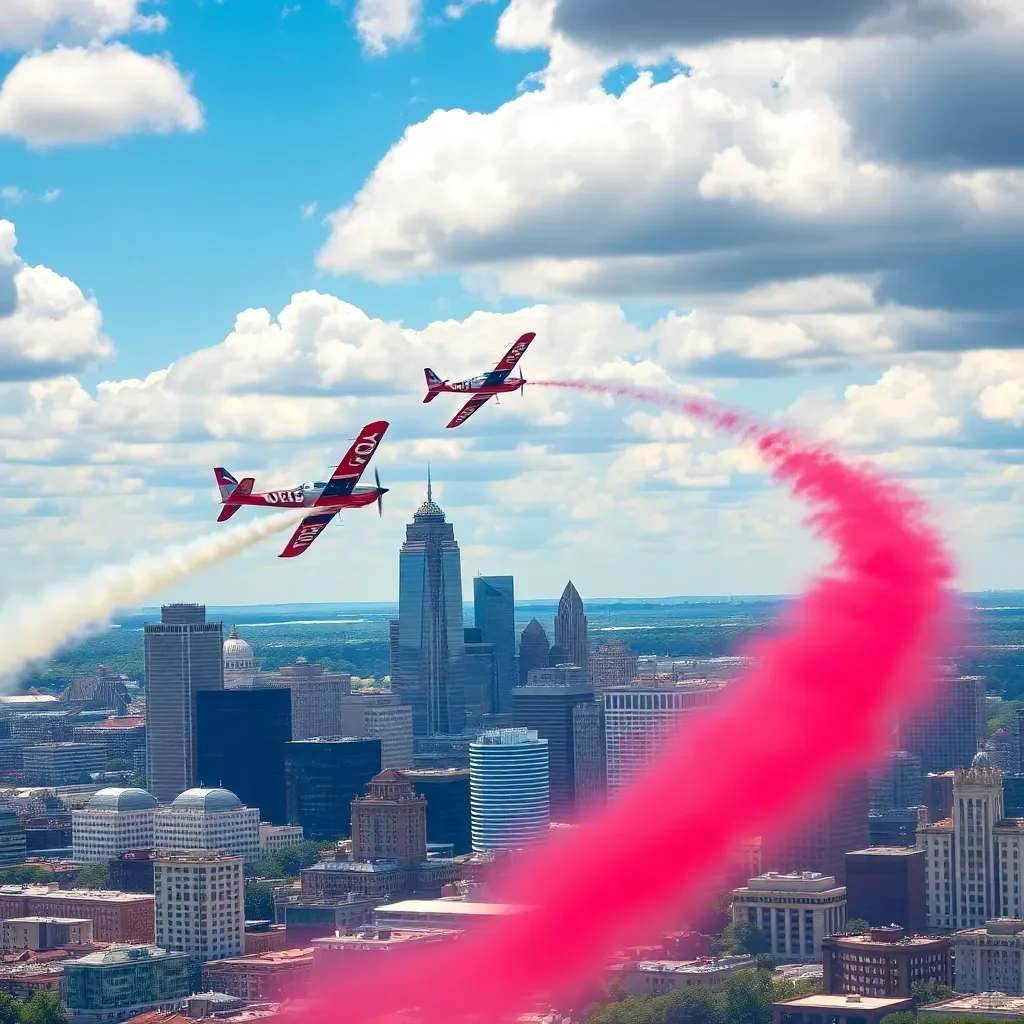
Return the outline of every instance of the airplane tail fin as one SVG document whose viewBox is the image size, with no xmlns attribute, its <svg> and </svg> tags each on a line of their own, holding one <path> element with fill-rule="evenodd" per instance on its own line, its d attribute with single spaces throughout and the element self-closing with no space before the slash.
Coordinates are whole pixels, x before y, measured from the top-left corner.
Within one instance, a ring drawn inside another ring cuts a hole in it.
<svg viewBox="0 0 1024 1024">
<path fill-rule="evenodd" d="M 439 393 L 444 383 L 432 369 L 425 367 L 424 372 L 428 391 L 423 401 L 427 403 L 431 402 Z"/>
<path fill-rule="evenodd" d="M 222 502 L 225 502 L 238 485 L 238 481 L 224 467 L 216 467 L 214 471 Z"/>
<path fill-rule="evenodd" d="M 215 472 L 221 494 L 223 505 L 217 521 L 223 522 L 231 518 L 241 506 L 237 499 L 247 497 L 252 491 L 254 484 L 254 478 L 245 478 L 240 482 L 236 481 L 224 468 L 217 468 Z"/>
</svg>

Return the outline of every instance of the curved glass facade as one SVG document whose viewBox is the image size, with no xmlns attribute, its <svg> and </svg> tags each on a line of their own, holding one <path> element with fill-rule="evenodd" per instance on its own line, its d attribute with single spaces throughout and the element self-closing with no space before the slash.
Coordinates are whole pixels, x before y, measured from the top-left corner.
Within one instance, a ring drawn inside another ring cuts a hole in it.
<svg viewBox="0 0 1024 1024">
<path fill-rule="evenodd" d="M 550 824 L 548 741 L 540 738 L 534 730 L 508 729 L 488 732 L 470 746 L 470 780 L 472 847 L 475 852 L 512 849 L 528 845 L 545 836 Z"/>
</svg>

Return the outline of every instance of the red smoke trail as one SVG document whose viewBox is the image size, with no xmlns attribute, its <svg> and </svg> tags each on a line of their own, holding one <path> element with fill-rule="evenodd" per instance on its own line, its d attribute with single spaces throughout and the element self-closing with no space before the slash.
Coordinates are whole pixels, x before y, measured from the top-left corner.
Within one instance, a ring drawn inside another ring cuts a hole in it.
<svg viewBox="0 0 1024 1024">
<path fill-rule="evenodd" d="M 578 828 L 553 836 L 512 868 L 499 898 L 535 908 L 457 942 L 394 958 L 383 968 L 364 966 L 333 981 L 312 1006 L 316 1019 L 361 1024 L 407 1008 L 422 1024 L 446 1024 L 464 1018 L 490 1023 L 528 1008 L 537 993 L 567 993 L 596 974 L 607 955 L 625 943 L 648 939 L 667 913 L 697 899 L 700 884 L 724 864 L 732 848 L 745 837 L 793 823 L 854 773 L 865 770 L 883 749 L 893 715 L 923 698 L 940 650 L 940 623 L 949 608 L 950 563 L 915 497 L 868 469 L 853 467 L 824 449 L 806 446 L 790 433 L 763 428 L 714 404 L 616 385 L 552 381 L 549 385 L 630 398 L 679 410 L 756 444 L 777 478 L 811 506 L 810 526 L 835 547 L 835 562 L 807 589 L 778 636 L 760 645 L 758 665 L 740 685 L 729 687 L 715 709 L 690 725 L 630 789 Z"/>
</svg>

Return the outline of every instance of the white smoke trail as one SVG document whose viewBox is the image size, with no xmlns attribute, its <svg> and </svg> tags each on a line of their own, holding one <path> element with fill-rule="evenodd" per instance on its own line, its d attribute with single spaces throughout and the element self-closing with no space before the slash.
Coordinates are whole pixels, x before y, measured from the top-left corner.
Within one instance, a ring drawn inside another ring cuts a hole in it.
<svg viewBox="0 0 1024 1024">
<path fill-rule="evenodd" d="M 24 669 L 33 663 L 50 657 L 64 645 L 104 626 L 118 609 L 136 606 L 153 593 L 194 573 L 236 555 L 256 543 L 295 524 L 302 514 L 289 510 L 218 532 L 207 534 L 185 544 L 175 545 L 155 554 L 140 554 L 123 564 L 102 566 L 84 576 L 52 585 L 36 595 L 10 597 L 0 608 L 0 691 L 8 689 Z"/>
</svg>

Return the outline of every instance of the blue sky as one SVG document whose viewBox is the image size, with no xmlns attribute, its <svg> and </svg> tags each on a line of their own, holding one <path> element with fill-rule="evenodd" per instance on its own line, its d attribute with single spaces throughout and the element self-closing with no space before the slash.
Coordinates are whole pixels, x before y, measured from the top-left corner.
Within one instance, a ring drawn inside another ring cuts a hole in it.
<svg viewBox="0 0 1024 1024">
<path fill-rule="evenodd" d="M 592 596 L 780 592 L 798 588 L 823 554 L 803 532 L 800 509 L 768 485 L 755 459 L 675 415 L 536 390 L 486 409 L 457 433 L 442 428 L 453 409 L 420 405 L 423 364 L 452 377 L 483 371 L 525 329 L 539 332 L 524 367 L 527 378 L 586 376 L 701 390 L 799 426 L 903 476 L 927 497 L 959 556 L 965 586 L 1018 587 L 1024 448 L 1024 366 L 1018 264 L 1024 253 L 1024 134 L 1003 98 L 1023 82 L 1024 18 L 1012 0 L 946 0 L 938 33 L 927 4 L 849 0 L 838 15 L 807 22 L 803 4 L 723 2 L 720 23 L 692 1 L 479 0 L 460 9 L 432 0 L 304 0 L 288 6 L 263 0 L 56 0 L 46 18 L 30 0 L 14 0 L 0 20 L 0 554 L 6 567 L 0 597 L 208 530 L 215 514 L 210 467 L 218 462 L 277 486 L 324 474 L 362 422 L 384 415 L 393 425 L 378 462 L 391 491 L 385 518 L 355 512 L 317 541 L 316 556 L 279 564 L 272 541 L 169 595 L 215 601 L 392 600 L 403 525 L 420 499 L 427 460 L 466 552 L 466 572 L 514 572 L 525 597 L 556 596 L 568 576 Z M 960 82 L 954 96 L 942 82 L 952 59 Z"/>
</svg>

